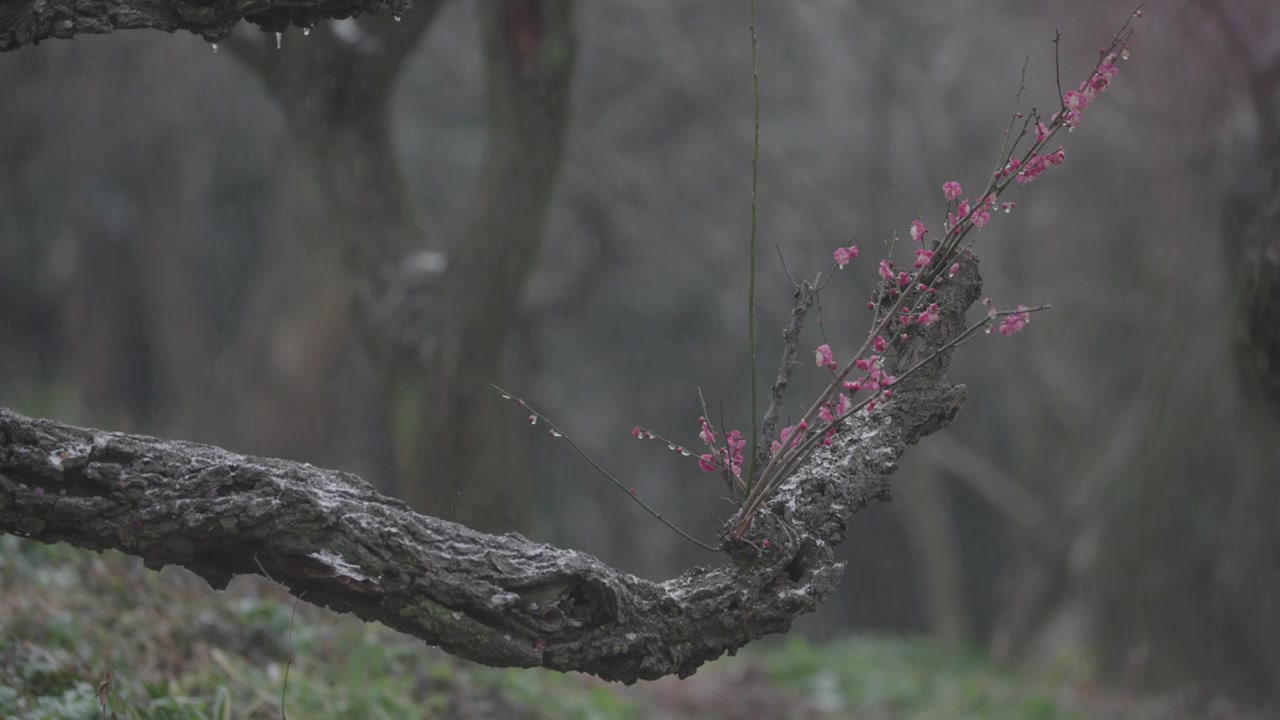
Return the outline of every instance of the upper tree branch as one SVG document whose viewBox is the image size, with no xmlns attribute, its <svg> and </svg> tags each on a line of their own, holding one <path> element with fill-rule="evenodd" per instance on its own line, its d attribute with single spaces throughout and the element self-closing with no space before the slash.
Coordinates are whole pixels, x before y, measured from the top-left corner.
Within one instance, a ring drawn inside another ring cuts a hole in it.
<svg viewBox="0 0 1280 720">
<path fill-rule="evenodd" d="M 783 402 L 792 372 L 798 364 L 795 357 L 804 320 L 816 297 L 813 285 L 807 281 L 803 281 L 796 287 L 795 298 L 796 302 L 791 313 L 791 319 L 783 333 L 783 352 L 777 376 L 771 389 L 758 440 L 759 445 L 754 467 L 758 470 L 762 470 L 768 458 L 770 443 L 782 412 Z M 753 484 L 759 477 L 751 477 Z"/>
<path fill-rule="evenodd" d="M 0 5 L 0 51 L 13 50 L 52 38 L 69 39 L 78 35 L 111 33 L 119 30 L 152 29 L 170 32 L 185 30 L 216 43 L 226 37 L 240 20 L 246 20 L 268 31 L 283 31 L 290 26 L 310 27 L 325 19 L 353 17 L 365 14 L 402 15 L 410 12 L 411 0 L 4 0 Z"/>
<path fill-rule="evenodd" d="M 900 386 L 887 405 L 844 425 L 832 446 L 818 449 L 781 488 L 741 542 L 727 547 L 732 562 L 717 568 L 698 567 L 666 582 L 653 582 L 621 572 L 585 554 L 536 543 L 515 534 L 488 535 L 440 519 L 419 515 L 352 475 L 289 461 L 248 457 L 205 445 L 73 427 L 0 410 L 0 531 L 50 543 L 63 541 L 94 550 L 113 548 L 142 558 L 149 568 L 181 564 L 221 589 L 236 575 L 266 573 L 308 601 L 389 625 L 462 657 L 493 665 L 578 670 L 621 681 L 690 674 L 703 663 L 765 634 L 787 631 L 793 619 L 831 596 L 843 566 L 834 559 L 851 513 L 888 494 L 888 479 L 906 446 L 949 423 L 964 400 L 964 388 L 945 383 L 946 354 Z M 938 303 L 948 310 L 941 323 L 914 338 L 898 362 L 907 368 L 964 328 L 964 313 L 981 291 L 975 261 L 965 261 L 965 269 L 942 289 Z"/>
</svg>

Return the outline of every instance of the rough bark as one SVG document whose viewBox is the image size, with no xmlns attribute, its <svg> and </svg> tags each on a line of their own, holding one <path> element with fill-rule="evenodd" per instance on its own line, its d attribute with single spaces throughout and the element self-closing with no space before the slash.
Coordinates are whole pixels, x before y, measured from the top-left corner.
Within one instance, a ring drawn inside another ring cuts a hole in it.
<svg viewBox="0 0 1280 720">
<path fill-rule="evenodd" d="M 289 26 L 310 27 L 322 20 L 352 17 L 368 14 L 400 16 L 410 11 L 411 0 L 7 0 L 0 4 L 0 51 L 13 50 L 53 38 L 66 39 L 88 34 L 105 34 L 123 30 L 152 29 L 173 33 L 183 29 L 214 43 L 226 38 L 241 20 L 246 20 L 268 31 L 285 31 Z"/>
<path fill-rule="evenodd" d="M 898 386 L 893 401 L 843 427 L 833 445 L 816 451 L 782 487 L 742 541 L 724 548 L 732 562 L 715 568 L 696 567 L 669 581 L 655 582 L 629 575 L 582 553 L 535 543 L 517 534 L 487 535 L 448 521 L 417 514 L 401 501 L 385 497 L 353 475 L 288 461 L 248 457 L 210 446 L 73 427 L 0 410 L 0 530 L 48 543 L 63 541 L 94 550 L 112 548 L 140 557 L 152 569 L 177 563 L 222 589 L 237 574 L 264 574 L 312 603 L 381 622 L 465 658 L 492 665 L 577 670 L 625 682 L 693 673 L 700 665 L 766 634 L 784 632 L 798 615 L 811 611 L 834 591 L 843 567 L 833 558 L 853 512 L 889 494 L 888 479 L 905 447 L 950 423 L 964 400 L 964 387 L 946 384 L 947 354 Z M 963 314 L 981 292 L 975 263 L 966 260 L 965 270 L 942 291 L 943 321 L 913 338 L 897 363 L 905 368 L 963 329 Z"/>
</svg>

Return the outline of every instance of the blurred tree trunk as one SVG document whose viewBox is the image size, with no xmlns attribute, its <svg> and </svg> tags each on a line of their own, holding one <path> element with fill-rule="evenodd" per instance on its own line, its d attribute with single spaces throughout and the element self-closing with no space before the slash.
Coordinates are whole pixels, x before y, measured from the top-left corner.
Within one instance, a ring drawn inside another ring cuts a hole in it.
<svg viewBox="0 0 1280 720">
<path fill-rule="evenodd" d="M 1274 240 L 1275 217 L 1262 223 L 1255 211 L 1228 213 L 1224 240 L 1230 248 L 1229 284 L 1236 292 L 1235 305 L 1209 301 L 1183 288 L 1170 288 L 1166 298 L 1153 293 L 1148 300 L 1174 320 L 1149 324 L 1132 343 L 1162 350 L 1171 363 L 1152 353 L 1140 380 L 1129 390 L 1132 398 L 1151 398 L 1133 414 L 1118 399 L 1115 412 L 1123 429 L 1109 444 L 1086 451 L 1095 460 L 1071 479 L 1075 482 L 1048 506 L 1064 514 L 1062 545 L 1031 546 L 1021 568 L 1010 574 L 1010 598 L 993 638 L 997 650 L 1023 661 L 1043 649 L 1050 662 L 1061 656 L 1059 628 L 1091 627 L 1089 639 L 1104 681 L 1152 692 L 1186 692 L 1202 702 L 1220 696 L 1276 705 L 1280 697 L 1280 489 L 1274 480 L 1280 475 L 1280 426 L 1263 409 L 1265 373 L 1247 372 L 1248 382 L 1237 382 L 1227 368 L 1234 357 L 1242 361 L 1275 340 L 1280 314 L 1260 321 L 1280 306 L 1266 297 L 1280 275 L 1267 276 L 1257 255 Z M 1233 322 L 1256 323 L 1235 348 L 1224 346 Z M 1189 254 L 1179 262 L 1194 261 L 1186 272 L 1203 271 L 1202 259 Z M 1201 328 L 1194 343 L 1187 342 L 1186 326 Z M 1239 219 L 1247 218 L 1252 231 L 1244 232 Z M 1220 380 L 1206 381 L 1207 373 L 1218 373 Z"/>
<path fill-rule="evenodd" d="M 342 248 L 357 324 L 379 371 L 386 433 L 390 434 L 395 457 L 391 459 L 399 494 L 417 509 L 487 531 L 528 530 L 528 431 L 487 385 L 499 378 L 507 338 L 524 285 L 540 250 L 544 222 L 562 155 L 574 50 L 571 3 L 566 0 L 510 0 L 480 8 L 488 101 L 487 147 L 463 235 L 449 246 L 447 269 L 438 264 L 443 256 L 427 250 L 394 145 L 391 105 L 395 81 L 407 55 L 431 25 L 441 3 L 422 3 L 398 23 L 364 23 L 347 33 L 326 24 L 317 26 L 300 51 L 278 53 L 266 43 L 237 42 L 234 49 L 264 77 L 321 189 L 331 239 Z"/>
<path fill-rule="evenodd" d="M 897 498 L 908 510 L 901 515 L 912 549 L 918 588 L 932 631 L 945 641 L 959 645 L 971 639 L 970 613 L 964 595 L 964 567 L 959 538 L 946 490 L 942 482 L 941 471 L 935 468 L 923 468 L 899 482 Z"/>
<path fill-rule="evenodd" d="M 528 528 L 529 486 L 528 451 L 519 440 L 530 435 L 510 405 L 501 401 L 487 384 L 498 379 L 506 338 L 526 281 L 537 259 L 552 192 L 561 163 L 568 117 L 569 86 L 575 53 L 571 1 L 532 1 L 481 4 L 483 42 L 486 64 L 488 144 L 462 238 L 450 254 L 448 275 L 442 289 L 436 334 L 439 339 L 422 388 L 415 438 L 407 464 L 409 476 L 401 487 L 407 502 L 420 510 L 445 513 L 483 531 Z"/>
<path fill-rule="evenodd" d="M 1115 493 L 1097 543 L 1097 556 L 1081 580 L 1096 614 L 1096 645 L 1103 675 L 1147 690 L 1188 690 L 1207 698 L 1218 695 L 1246 698 L 1249 702 L 1280 701 L 1280 578 L 1275 569 L 1280 566 L 1280 500 L 1275 483 L 1277 462 L 1258 455 L 1236 457 L 1224 468 L 1220 456 L 1189 459 L 1188 472 L 1174 476 L 1141 470 L 1169 462 L 1159 454 L 1181 447 L 1195 447 L 1212 423 L 1236 423 L 1241 434 L 1275 445 L 1275 429 L 1255 424 L 1259 419 L 1242 412 L 1210 412 L 1202 419 L 1188 419 L 1184 430 L 1152 440 L 1152 450 L 1134 464 L 1134 477 Z"/>
<path fill-rule="evenodd" d="M 1241 446 L 1257 451 L 1238 453 L 1223 463 L 1221 452 L 1193 459 L 1194 466 L 1175 481 L 1155 473 L 1145 473 L 1118 501 L 1103 540 L 1097 572 L 1098 641 L 1104 668 L 1157 688 L 1177 687 L 1240 696 L 1280 708 L 1280 484 L 1280 262 L 1280 136 L 1271 98 L 1277 88 L 1278 61 L 1269 86 L 1253 78 L 1260 130 L 1259 169 L 1234 171 L 1240 179 L 1227 198 L 1221 227 L 1230 303 L 1216 317 L 1236 333 L 1230 352 L 1240 370 L 1237 398 L 1216 397 L 1203 390 L 1203 368 L 1184 375 L 1183 393 L 1199 397 L 1198 412 L 1179 423 L 1174 435 L 1154 439 L 1166 447 L 1197 447 L 1210 437 L 1208 426 L 1228 427 Z"/>
<path fill-rule="evenodd" d="M 1280 138 L 1278 138 L 1264 182 L 1265 192 L 1258 194 L 1240 192 L 1230 200 L 1225 214 L 1223 239 L 1235 270 L 1234 285 L 1237 292 L 1237 355 L 1245 383 L 1256 391 L 1262 407 L 1274 417 L 1280 420 Z"/>
</svg>

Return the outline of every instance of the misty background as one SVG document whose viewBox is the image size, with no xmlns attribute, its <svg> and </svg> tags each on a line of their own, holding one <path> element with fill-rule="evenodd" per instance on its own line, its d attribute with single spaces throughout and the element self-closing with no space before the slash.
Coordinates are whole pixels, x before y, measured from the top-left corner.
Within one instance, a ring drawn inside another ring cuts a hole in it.
<svg viewBox="0 0 1280 720">
<path fill-rule="evenodd" d="M 113 430 L 142 432 L 351 470 L 423 512 L 582 550 L 643 577 L 664 578 L 714 558 L 666 530 L 485 384 L 492 380 L 525 398 L 677 524 L 709 540 L 731 512 L 716 478 L 657 443 L 632 439 L 637 424 L 695 446 L 699 389 L 731 429 L 751 427 L 746 309 L 752 132 L 751 50 L 745 3 L 580 1 L 534 19 L 479 3 L 420 3 L 406 16 L 337 21 L 275 37 L 244 26 L 216 48 L 190 34 L 126 33 L 45 44 L 1 55 L 0 236 L 0 404 L 22 413 Z M 1000 305 L 1053 303 L 1016 338 L 988 337 L 957 352 L 950 378 L 970 389 L 958 422 L 908 453 L 894 479 L 895 497 L 852 518 L 841 594 L 795 630 L 819 638 L 866 629 L 931 633 L 1034 669 L 1069 659 L 1091 666 L 1101 682 L 1156 692 L 1178 687 L 1280 703 L 1280 416 L 1241 367 L 1235 322 L 1244 246 L 1238 218 L 1264 200 L 1266 172 L 1275 167 L 1275 94 L 1259 75 L 1280 52 L 1280 11 L 1261 0 L 1153 3 L 1113 86 L 1064 140 L 1067 163 L 1008 196 L 1018 207 L 983 230 L 976 244 L 987 294 Z M 761 3 L 758 19 L 761 114 L 757 327 L 762 388 L 773 377 L 792 291 L 778 254 L 797 278 L 831 271 L 831 250 L 853 240 L 863 251 L 821 294 L 823 329 L 839 358 L 859 348 L 867 322 L 865 306 L 883 243 L 917 217 L 940 228 L 946 179 L 976 188 L 991 170 L 1026 61 L 1024 108 L 1056 108 L 1054 33 L 1059 30 L 1062 85 L 1081 82 L 1132 5 L 1108 1 L 811 2 Z M 824 380 L 802 365 L 788 407 L 798 416 Z M 414 297 L 407 318 L 390 290 Z M 810 323 L 803 348 L 824 342 Z M 414 327 L 413 349 L 394 333 Z"/>
</svg>

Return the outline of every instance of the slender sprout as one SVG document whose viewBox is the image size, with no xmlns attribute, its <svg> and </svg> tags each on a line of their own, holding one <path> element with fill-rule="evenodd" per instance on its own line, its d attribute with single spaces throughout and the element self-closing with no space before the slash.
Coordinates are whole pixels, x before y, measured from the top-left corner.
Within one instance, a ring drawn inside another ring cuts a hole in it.
<svg viewBox="0 0 1280 720">
<path fill-rule="evenodd" d="M 757 212 L 757 196 L 760 141 L 760 106 L 757 55 L 757 37 L 755 31 L 755 19 L 756 5 L 755 0 L 750 1 L 750 23 L 754 113 L 754 137 L 752 161 L 751 217 L 750 228 L 748 309 L 751 394 L 751 451 L 747 477 L 746 494 L 750 495 L 759 441 L 757 364 L 755 333 L 755 303 Z"/>
<path fill-rule="evenodd" d="M 1055 29 L 1055 34 L 1053 42 L 1054 46 L 1055 72 L 1055 77 L 1060 105 L 1060 110 L 1064 115 L 1066 110 L 1065 97 L 1062 90 L 1061 80 L 1060 57 L 1061 36 L 1059 31 Z"/>
</svg>

